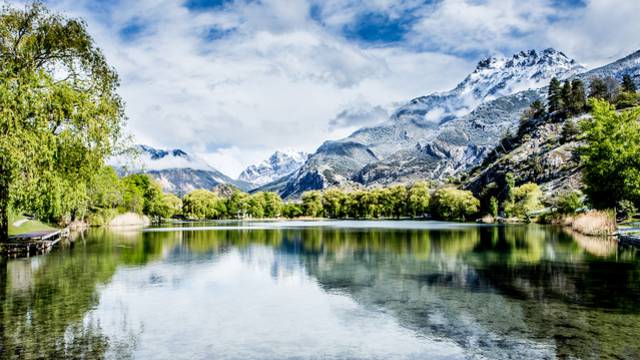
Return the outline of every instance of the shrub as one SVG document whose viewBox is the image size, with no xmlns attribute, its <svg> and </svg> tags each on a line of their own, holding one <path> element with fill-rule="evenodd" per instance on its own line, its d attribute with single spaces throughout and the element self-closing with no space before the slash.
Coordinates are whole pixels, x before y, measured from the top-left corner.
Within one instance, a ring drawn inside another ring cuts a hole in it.
<svg viewBox="0 0 640 360">
<path fill-rule="evenodd" d="M 479 200 L 475 198 L 471 192 L 452 188 L 441 188 L 435 192 L 432 201 L 431 209 L 434 216 L 444 220 L 462 220 L 462 221 L 478 212 L 480 204 Z"/>
<path fill-rule="evenodd" d="M 506 203 L 505 206 L 505 212 L 510 216 L 515 216 L 524 219 L 528 219 L 528 213 L 541 208 L 542 207 L 541 200 L 542 193 L 536 183 L 527 183 L 517 187 L 513 188 L 511 192 L 512 202 Z"/>
<path fill-rule="evenodd" d="M 558 213 L 566 215 L 569 214 L 574 214 L 583 206 L 583 202 L 581 193 L 577 191 L 568 191 L 561 194 L 556 200 L 554 204 L 556 208 Z"/>
</svg>

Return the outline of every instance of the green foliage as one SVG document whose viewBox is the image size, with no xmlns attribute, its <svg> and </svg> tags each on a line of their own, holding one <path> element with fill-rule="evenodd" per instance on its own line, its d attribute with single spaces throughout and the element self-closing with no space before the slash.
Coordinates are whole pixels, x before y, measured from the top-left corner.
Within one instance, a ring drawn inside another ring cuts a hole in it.
<svg viewBox="0 0 640 360">
<path fill-rule="evenodd" d="M 533 183 L 527 183 L 517 187 L 513 188 L 511 192 L 514 201 L 505 205 L 505 212 L 510 216 L 515 216 L 524 219 L 528 219 L 528 213 L 542 208 L 541 197 L 542 197 L 542 193 L 537 184 Z"/>
<path fill-rule="evenodd" d="M 29 212 L 46 221 L 59 222 L 83 216 L 90 200 L 88 185 L 104 164 L 104 159 L 111 154 L 120 136 L 124 118 L 122 102 L 115 92 L 118 84 L 116 75 L 90 37 L 83 22 L 51 14 L 42 4 L 36 3 L 22 8 L 3 7 L 0 16 L 0 240 L 7 237 L 9 207 Z"/>
<path fill-rule="evenodd" d="M 637 91 L 636 85 L 635 84 L 630 75 L 626 74 L 623 76 L 622 85 L 621 87 L 623 92 L 634 93 Z"/>
<path fill-rule="evenodd" d="M 327 189 L 323 194 L 322 202 L 323 206 L 323 212 L 327 217 L 334 218 L 341 218 L 345 216 L 344 210 L 343 205 L 344 206 L 346 198 L 345 194 L 339 189 L 335 188 Z"/>
<path fill-rule="evenodd" d="M 247 212 L 249 216 L 256 218 L 261 218 L 265 216 L 265 200 L 264 196 L 260 193 L 256 193 L 251 195 L 247 202 Z"/>
<path fill-rule="evenodd" d="M 123 204 L 126 210 L 141 214 L 143 213 L 153 218 L 161 217 L 163 202 L 163 196 L 161 186 L 152 178 L 146 174 L 134 174 L 126 176 L 122 180 L 125 194 Z M 142 198 L 142 206 L 140 206 L 140 195 Z"/>
<path fill-rule="evenodd" d="M 590 78 L 589 93 L 589 98 L 597 99 L 601 100 L 605 100 L 609 102 L 614 102 L 619 92 L 619 85 L 615 79 L 611 77 L 603 78 L 598 77 Z"/>
<path fill-rule="evenodd" d="M 563 214 L 574 214 L 583 206 L 583 202 L 581 193 L 577 191 L 568 191 L 563 193 L 556 199 L 555 206 L 558 213 Z"/>
<path fill-rule="evenodd" d="M 433 215 L 437 218 L 445 220 L 465 220 L 479 211 L 480 202 L 473 195 L 470 191 L 466 191 L 453 188 L 441 188 L 436 191 L 433 197 L 431 204 L 432 215 Z"/>
<path fill-rule="evenodd" d="M 576 136 L 580 133 L 580 129 L 576 122 L 570 119 L 567 119 L 564 123 L 561 131 L 561 135 L 560 139 L 561 143 L 565 143 L 574 140 Z"/>
<path fill-rule="evenodd" d="M 299 217 L 303 215 L 303 208 L 302 204 L 301 204 L 290 202 L 283 204 L 282 211 L 282 215 L 285 217 L 290 219 Z"/>
<path fill-rule="evenodd" d="M 239 191 L 234 191 L 231 195 L 227 200 L 226 206 L 227 210 L 227 215 L 232 218 L 243 218 L 248 215 L 249 205 L 249 194 Z"/>
<path fill-rule="evenodd" d="M 497 217 L 499 213 L 499 207 L 498 200 L 494 197 L 492 196 L 489 201 L 489 214 L 494 217 Z"/>
<path fill-rule="evenodd" d="M 623 91 L 617 96 L 615 104 L 617 109 L 624 109 L 637 106 L 640 104 L 640 98 L 639 94 L 635 92 L 631 92 Z"/>
<path fill-rule="evenodd" d="M 264 192 L 260 193 L 263 197 L 264 201 L 264 217 L 271 218 L 276 218 L 280 216 L 282 210 L 283 204 L 282 200 L 278 194 L 274 192 Z"/>
<path fill-rule="evenodd" d="M 161 203 L 157 206 L 155 215 L 160 218 L 168 219 L 180 214 L 181 214 L 183 205 L 181 199 L 175 195 L 171 194 L 163 194 L 161 198 Z"/>
<path fill-rule="evenodd" d="M 414 217 L 414 218 L 422 216 L 428 212 L 429 208 L 430 198 L 429 187 L 426 182 L 417 182 L 410 187 L 408 192 L 407 205 L 407 210 L 410 216 Z"/>
<path fill-rule="evenodd" d="M 555 77 L 551 79 L 548 90 L 548 112 L 551 114 L 560 111 L 562 108 L 562 104 L 561 85 L 560 81 Z"/>
<path fill-rule="evenodd" d="M 216 194 L 210 191 L 201 189 L 199 190 L 195 190 L 187 194 L 182 201 L 183 205 L 182 208 L 182 212 L 185 217 L 193 220 L 216 219 L 224 216 L 226 212 L 226 208 L 223 200 L 219 198 Z"/>
<path fill-rule="evenodd" d="M 319 191 L 307 191 L 302 194 L 302 198 L 303 208 L 304 215 L 312 217 L 318 217 L 322 215 L 323 208 L 322 197 L 322 193 Z"/>
<path fill-rule="evenodd" d="M 617 113 L 613 105 L 601 100 L 593 100 L 591 104 L 593 117 L 584 119 L 580 124 L 583 133 L 582 138 L 586 144 L 579 149 L 583 168 L 583 180 L 586 186 L 585 191 L 591 203 L 597 208 L 603 209 L 615 207 L 620 201 L 628 200 L 637 205 L 640 201 L 640 125 L 638 121 L 640 110 L 632 109 Z"/>
<path fill-rule="evenodd" d="M 568 113 L 573 115 L 577 115 L 581 114 L 585 111 L 587 107 L 587 103 L 585 91 L 584 84 L 581 80 L 577 79 L 571 81 L 571 93 L 567 103 Z"/>
<path fill-rule="evenodd" d="M 633 217 L 637 212 L 637 208 L 633 202 L 629 200 L 622 200 L 617 204 L 616 209 L 616 217 L 621 220 L 624 220 Z"/>
</svg>

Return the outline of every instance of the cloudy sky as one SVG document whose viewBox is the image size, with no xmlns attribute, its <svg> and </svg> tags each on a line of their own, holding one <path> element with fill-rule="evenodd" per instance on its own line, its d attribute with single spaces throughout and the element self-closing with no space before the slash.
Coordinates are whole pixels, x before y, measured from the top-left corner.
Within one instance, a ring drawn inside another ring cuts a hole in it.
<svg viewBox="0 0 640 360">
<path fill-rule="evenodd" d="M 359 127 L 374 125 L 384 120 L 395 106 L 414 97 L 451 88 L 469 72 L 482 57 L 499 54 L 509 55 L 522 50 L 555 47 L 589 68 L 600 65 L 640 49 L 640 20 L 640 1 L 632 0 L 362 0 L 47 0 L 49 6 L 68 15 L 85 19 L 96 42 L 121 76 L 121 94 L 125 100 L 129 131 L 138 142 L 158 147 L 179 147 L 199 154 L 228 175 L 235 176 L 247 165 L 261 160 L 277 149 L 293 149 L 313 152 L 323 141 L 345 136 Z"/>
</svg>

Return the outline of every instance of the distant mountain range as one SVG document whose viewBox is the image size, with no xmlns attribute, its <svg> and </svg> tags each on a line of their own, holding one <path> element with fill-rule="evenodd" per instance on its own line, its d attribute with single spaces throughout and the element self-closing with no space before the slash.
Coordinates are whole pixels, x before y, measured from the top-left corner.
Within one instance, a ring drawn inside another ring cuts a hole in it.
<svg viewBox="0 0 640 360">
<path fill-rule="evenodd" d="M 239 176 L 239 180 L 258 185 L 263 185 L 272 182 L 292 173 L 300 168 L 304 164 L 308 157 L 307 153 L 290 150 L 284 151 L 277 151 L 268 158 L 258 164 L 247 167 Z"/>
<path fill-rule="evenodd" d="M 415 98 L 397 109 L 387 122 L 377 126 L 361 128 L 344 139 L 324 142 L 312 155 L 293 151 L 277 151 L 261 163 L 247 167 L 235 181 L 197 157 L 179 149 L 163 150 L 142 145 L 138 146 L 140 156 L 133 159 L 114 159 L 113 164 L 120 172 L 145 172 L 156 178 L 166 191 L 182 195 L 196 188 L 210 189 L 220 184 L 229 184 L 246 191 L 275 191 L 285 198 L 299 197 L 304 191 L 335 186 L 365 186 L 412 182 L 419 180 L 441 180 L 467 172 L 479 165 L 495 147 L 506 132 L 516 130 L 521 114 L 534 100 L 546 100 L 547 86 L 551 78 L 566 79 L 579 78 L 588 83 L 593 76 L 621 78 L 627 73 L 640 84 L 640 51 L 605 66 L 588 71 L 574 60 L 553 48 L 538 52 L 532 50 L 516 54 L 509 58 L 491 57 L 480 61 L 472 72 L 452 90 Z"/>
<path fill-rule="evenodd" d="M 387 122 L 378 126 L 359 129 L 348 137 L 340 140 L 324 142 L 300 169 L 284 177 L 262 186 L 257 190 L 277 191 L 284 197 L 296 197 L 308 190 L 353 184 L 370 185 L 410 182 L 423 179 L 443 179 L 468 171 L 478 165 L 496 145 L 505 132 L 517 129 L 521 114 L 534 100 L 546 100 L 546 86 L 552 78 L 565 79 L 577 77 L 587 81 L 594 76 L 611 76 L 620 80 L 624 74 L 629 74 L 637 81 L 640 74 L 640 51 L 611 64 L 589 71 L 562 53 L 552 48 L 539 52 L 532 50 L 515 54 L 511 58 L 491 57 L 480 61 L 475 70 L 451 91 L 437 93 L 417 98 L 398 108 Z"/>
<path fill-rule="evenodd" d="M 219 171 L 197 156 L 191 155 L 180 149 L 163 150 L 144 145 L 136 145 L 137 154 L 133 156 L 123 156 L 112 159 L 109 163 L 117 169 L 120 174 L 144 172 L 150 175 L 160 183 L 164 191 L 177 194 L 181 196 L 195 189 L 211 189 L 221 184 L 230 184 L 246 191 L 252 189 L 256 185 L 243 181 L 233 179 Z"/>
</svg>

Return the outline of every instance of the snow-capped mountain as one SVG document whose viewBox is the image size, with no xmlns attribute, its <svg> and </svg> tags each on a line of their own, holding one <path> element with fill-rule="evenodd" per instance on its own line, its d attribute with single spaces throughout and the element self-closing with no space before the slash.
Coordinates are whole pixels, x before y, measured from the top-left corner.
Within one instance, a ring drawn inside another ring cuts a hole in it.
<svg viewBox="0 0 640 360">
<path fill-rule="evenodd" d="M 239 176 L 239 180 L 259 185 L 263 185 L 270 182 L 277 180 L 299 169 L 308 158 L 308 154 L 303 152 L 288 150 L 286 151 L 277 151 L 268 158 L 258 164 L 247 167 Z"/>
<path fill-rule="evenodd" d="M 454 118 L 466 115 L 482 103 L 529 89 L 536 89 L 547 85 L 552 77 L 566 78 L 584 71 L 584 67 L 557 50 L 549 48 L 539 52 L 532 50 L 515 54 L 511 58 L 499 57 L 490 57 L 480 61 L 474 71 L 470 74 L 452 90 L 417 98 L 397 110 L 393 117 L 398 119 L 422 117 L 422 121 L 439 123 L 448 121 Z"/>
<path fill-rule="evenodd" d="M 592 76 L 610 76 L 621 78 L 623 74 L 630 74 L 636 80 L 640 74 L 639 52 L 611 64 L 588 72 L 579 64 L 562 53 L 553 49 L 547 49 L 540 52 L 531 50 L 518 53 L 509 58 L 491 57 L 480 61 L 474 71 L 464 78 L 454 89 L 417 98 L 398 108 L 386 123 L 374 127 L 362 128 L 344 139 L 324 142 L 299 170 L 279 180 L 262 186 L 261 190 L 279 191 L 283 197 L 295 197 L 307 190 L 338 186 L 354 182 L 366 185 L 413 181 L 423 179 L 442 179 L 470 169 L 479 164 L 496 145 L 505 131 L 516 129 L 522 112 L 534 101 L 546 99 L 546 86 L 553 77 L 560 79 L 579 77 L 586 81 Z"/>
<path fill-rule="evenodd" d="M 109 164 L 114 167 L 121 173 L 147 173 L 156 179 L 162 186 L 164 191 L 174 193 L 181 196 L 195 189 L 210 189 L 220 184 L 231 184 L 243 190 L 247 190 L 254 186 L 245 182 L 234 180 L 216 169 L 199 157 L 187 153 L 180 149 L 158 149 L 145 145 L 137 145 L 135 154 L 110 159 Z"/>
</svg>

